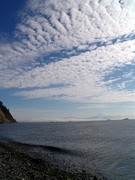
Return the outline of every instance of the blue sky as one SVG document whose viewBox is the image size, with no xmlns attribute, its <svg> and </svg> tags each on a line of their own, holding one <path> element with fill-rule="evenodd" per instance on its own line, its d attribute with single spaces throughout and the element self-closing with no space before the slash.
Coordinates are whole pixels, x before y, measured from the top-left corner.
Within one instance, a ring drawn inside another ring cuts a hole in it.
<svg viewBox="0 0 135 180">
<path fill-rule="evenodd" d="M 5 105 L 9 107 L 11 112 L 18 121 L 58 121 L 116 119 L 121 119 L 126 117 L 135 118 L 135 25 L 135 0 L 77 0 L 18 0 L 0 0 L 0 36 L 1 40 L 0 45 L 0 99 Z"/>
</svg>

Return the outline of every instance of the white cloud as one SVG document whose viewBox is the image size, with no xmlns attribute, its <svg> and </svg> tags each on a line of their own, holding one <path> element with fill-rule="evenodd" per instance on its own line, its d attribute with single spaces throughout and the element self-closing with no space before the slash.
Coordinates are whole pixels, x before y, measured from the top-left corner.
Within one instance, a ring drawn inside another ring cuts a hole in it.
<svg viewBox="0 0 135 180">
<path fill-rule="evenodd" d="M 80 108 L 77 108 L 82 110 L 85 109 L 106 109 L 107 107 L 107 109 L 112 107 L 107 104 L 102 104 L 98 103 L 100 104 L 92 104 L 78 107 Z"/>
<path fill-rule="evenodd" d="M 107 87 L 107 83 L 113 83 L 112 79 L 107 82 L 104 81 L 104 77 L 117 68 L 121 68 L 129 64 L 134 64 L 135 53 L 134 55 L 135 43 L 134 37 L 135 35 L 135 1 L 126 1 L 119 3 L 118 0 L 110 1 L 112 0 L 83 0 L 76 1 L 70 0 L 62 1 L 64 0 L 51 0 L 47 1 L 33 0 L 28 3 L 26 12 L 25 12 L 21 23 L 17 25 L 17 30 L 16 35 L 18 40 L 10 43 L 0 43 L 0 61 L 1 65 L 0 70 L 0 77 L 1 87 L 8 88 L 16 87 L 17 88 L 35 88 L 35 90 L 25 90 L 15 93 L 28 98 L 39 98 L 43 97 L 48 98 L 72 101 L 95 102 L 95 101 L 104 102 L 119 102 L 133 101 L 134 93 L 126 90 L 125 82 L 118 84 L 120 91 L 112 87 Z M 53 55 L 56 62 L 50 59 Z M 58 87 L 56 86 L 60 84 L 64 86 Z M 28 11 L 32 11 L 29 15 Z M 55 57 L 55 53 L 59 54 Z M 71 57 L 66 57 L 67 54 Z"/>
<path fill-rule="evenodd" d="M 126 72 L 123 76 L 123 78 L 132 79 L 134 79 L 133 75 L 134 77 L 134 73 L 132 71 L 130 72 Z"/>
</svg>

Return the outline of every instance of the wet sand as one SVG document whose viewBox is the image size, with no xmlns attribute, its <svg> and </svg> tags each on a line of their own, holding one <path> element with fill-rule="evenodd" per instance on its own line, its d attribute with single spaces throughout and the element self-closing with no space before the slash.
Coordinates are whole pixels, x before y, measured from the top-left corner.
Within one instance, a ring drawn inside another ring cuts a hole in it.
<svg viewBox="0 0 135 180">
<path fill-rule="evenodd" d="M 53 163 L 51 164 L 45 161 L 39 157 L 35 157 L 28 155 L 28 154 L 17 151 L 13 148 L 2 142 L 0 142 L 0 180 L 105 180 L 105 178 L 98 178 L 95 176 L 87 173 L 83 171 L 78 173 L 79 172 L 75 172 L 71 173 L 72 172 L 66 172 L 57 167 L 54 166 Z"/>
</svg>

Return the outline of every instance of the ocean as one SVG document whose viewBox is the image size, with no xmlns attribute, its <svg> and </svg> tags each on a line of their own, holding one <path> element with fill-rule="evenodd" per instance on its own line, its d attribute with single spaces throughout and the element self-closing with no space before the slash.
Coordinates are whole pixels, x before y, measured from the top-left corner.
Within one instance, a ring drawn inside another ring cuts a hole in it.
<svg viewBox="0 0 135 180">
<path fill-rule="evenodd" d="M 46 157 L 62 168 L 66 168 L 70 171 L 85 171 L 89 173 L 99 174 L 104 176 L 109 180 L 135 180 L 135 120 L 117 120 L 115 121 L 101 121 L 79 122 L 45 122 L 27 123 L 5 124 L 0 124 L 0 138 L 12 143 L 19 143 L 23 146 L 22 150 L 24 150 L 24 147 L 26 151 L 38 153 L 42 157 Z"/>
</svg>

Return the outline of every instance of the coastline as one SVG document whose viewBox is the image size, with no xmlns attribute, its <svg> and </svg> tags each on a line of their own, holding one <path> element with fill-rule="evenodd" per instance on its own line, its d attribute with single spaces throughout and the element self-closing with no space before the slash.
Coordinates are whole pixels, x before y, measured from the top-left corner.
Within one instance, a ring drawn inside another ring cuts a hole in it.
<svg viewBox="0 0 135 180">
<path fill-rule="evenodd" d="M 2 141 L 0 141 L 0 179 L 5 180 L 52 180 L 106 180 L 106 179 L 101 177 L 99 178 L 98 178 L 94 175 L 88 174 L 84 171 L 80 172 L 76 172 L 70 173 L 71 172 L 66 172 L 53 165 L 53 166 L 49 163 L 44 161 L 43 159 L 37 157 L 33 157 L 25 153 L 24 153 L 17 151 L 13 148 Z"/>
</svg>

